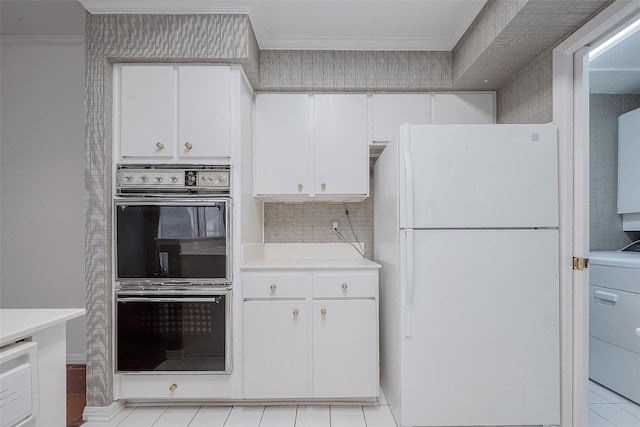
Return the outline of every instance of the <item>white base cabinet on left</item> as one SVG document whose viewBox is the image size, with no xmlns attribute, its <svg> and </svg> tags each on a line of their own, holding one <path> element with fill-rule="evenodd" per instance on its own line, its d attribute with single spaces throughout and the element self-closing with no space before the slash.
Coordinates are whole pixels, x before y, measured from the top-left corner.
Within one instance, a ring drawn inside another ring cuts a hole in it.
<svg viewBox="0 0 640 427">
<path fill-rule="evenodd" d="M 250 399 L 369 399 L 377 397 L 379 392 L 378 346 L 378 269 L 348 269 L 344 270 L 268 271 L 243 273 L 244 396 Z"/>
</svg>

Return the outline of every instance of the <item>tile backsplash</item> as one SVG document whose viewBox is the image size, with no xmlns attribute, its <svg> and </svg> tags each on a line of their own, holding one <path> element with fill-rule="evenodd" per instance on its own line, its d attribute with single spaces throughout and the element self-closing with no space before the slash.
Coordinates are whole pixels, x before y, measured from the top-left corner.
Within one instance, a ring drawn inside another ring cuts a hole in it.
<svg viewBox="0 0 640 427">
<path fill-rule="evenodd" d="M 373 258 L 373 207 L 372 196 L 362 202 L 351 203 L 264 203 L 264 237 L 265 243 L 339 243 L 343 241 L 332 229 L 332 221 L 339 221 L 339 230 L 349 242 L 356 243 L 355 234 L 360 242 L 364 243 L 365 257 L 369 259 Z M 349 213 L 348 218 L 345 212 L 345 206 Z M 350 226 L 349 219 L 353 228 L 353 233 Z"/>
</svg>

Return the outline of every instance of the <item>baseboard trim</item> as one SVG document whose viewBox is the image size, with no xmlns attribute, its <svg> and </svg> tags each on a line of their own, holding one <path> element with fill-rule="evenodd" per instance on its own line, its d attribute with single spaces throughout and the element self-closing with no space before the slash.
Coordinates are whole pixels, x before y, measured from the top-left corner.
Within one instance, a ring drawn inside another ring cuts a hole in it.
<svg viewBox="0 0 640 427">
<path fill-rule="evenodd" d="M 108 422 L 114 420 L 119 413 L 126 407 L 123 401 L 114 401 L 110 406 L 106 407 L 85 407 L 83 413 L 83 420 L 87 421 L 104 422 Z"/>
<path fill-rule="evenodd" d="M 82 364 L 86 365 L 87 360 L 86 353 L 84 354 L 67 354 L 66 359 L 66 363 L 69 364 Z"/>
</svg>

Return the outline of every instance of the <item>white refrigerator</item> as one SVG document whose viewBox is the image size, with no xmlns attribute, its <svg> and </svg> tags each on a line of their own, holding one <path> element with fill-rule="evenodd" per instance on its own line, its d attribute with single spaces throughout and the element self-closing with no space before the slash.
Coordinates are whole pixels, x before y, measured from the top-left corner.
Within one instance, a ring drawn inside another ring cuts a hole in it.
<svg viewBox="0 0 640 427">
<path fill-rule="evenodd" d="M 374 259 L 381 264 L 380 283 L 381 385 L 399 426 L 555 425 L 560 423 L 560 384 L 557 129 L 552 125 L 401 125 L 397 140 L 386 147 L 374 165 Z"/>
</svg>

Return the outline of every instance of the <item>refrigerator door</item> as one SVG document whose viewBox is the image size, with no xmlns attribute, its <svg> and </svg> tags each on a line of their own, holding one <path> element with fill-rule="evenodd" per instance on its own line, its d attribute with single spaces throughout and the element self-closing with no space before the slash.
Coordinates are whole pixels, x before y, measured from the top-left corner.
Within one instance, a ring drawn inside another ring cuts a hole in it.
<svg viewBox="0 0 640 427">
<path fill-rule="evenodd" d="M 400 131 L 401 139 L 399 162 L 401 171 L 401 228 L 503 228 L 556 227 L 558 223 L 557 131 L 554 125 L 404 125 L 404 132 Z"/>
<path fill-rule="evenodd" d="M 407 245 L 405 257 L 414 259 L 402 265 L 413 265 L 413 288 L 407 290 L 406 283 L 408 275 L 404 275 L 401 306 L 411 305 L 401 318 L 403 332 L 401 336 L 401 404 L 399 426 L 517 425 L 552 425 L 560 423 L 559 334 L 559 293 L 558 232 L 553 230 L 407 230 L 403 233 L 413 233 L 413 245 L 409 247 L 411 239 L 402 239 Z M 407 325 L 407 312 L 411 312 L 411 324 Z"/>
</svg>

